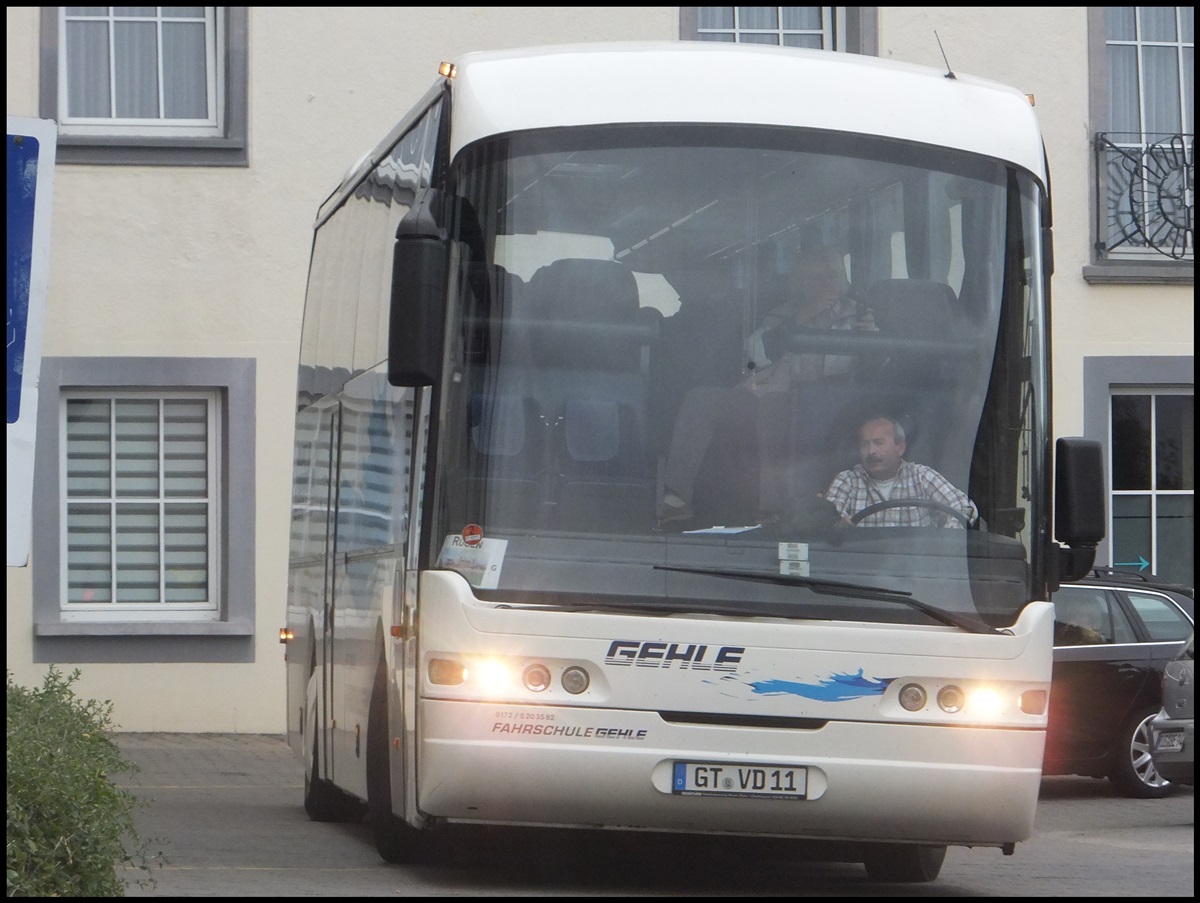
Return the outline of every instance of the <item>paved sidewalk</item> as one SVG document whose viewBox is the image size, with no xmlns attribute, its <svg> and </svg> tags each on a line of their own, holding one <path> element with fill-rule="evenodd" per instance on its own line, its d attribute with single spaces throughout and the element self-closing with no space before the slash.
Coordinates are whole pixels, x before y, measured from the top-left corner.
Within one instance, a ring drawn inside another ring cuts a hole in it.
<svg viewBox="0 0 1200 903">
<path fill-rule="evenodd" d="M 129 885 L 127 896 L 235 896 L 342 895 L 345 891 L 339 876 L 346 868 L 364 868 L 381 874 L 379 893 L 395 893 L 396 877 L 377 855 L 364 826 L 322 825 L 309 820 L 303 809 L 303 769 L 282 735 L 150 733 L 120 733 L 113 737 L 124 755 L 141 769 L 137 774 L 122 776 L 122 782 L 146 802 L 136 816 L 141 837 L 151 851 L 163 851 L 168 865 L 152 869 L 153 886 Z M 126 880 L 136 882 L 143 874 L 130 870 Z"/>
<path fill-rule="evenodd" d="M 127 778 L 126 782 L 130 787 L 152 788 L 165 785 L 175 786 L 187 775 L 180 773 L 179 756 L 185 752 L 190 766 L 204 773 L 204 786 L 211 787 L 213 776 L 227 778 L 230 786 L 291 788 L 294 803 L 301 801 L 304 775 L 302 766 L 287 745 L 285 735 L 244 734 L 149 733 L 116 733 L 113 738 L 124 754 L 140 768 L 140 772 Z"/>
</svg>

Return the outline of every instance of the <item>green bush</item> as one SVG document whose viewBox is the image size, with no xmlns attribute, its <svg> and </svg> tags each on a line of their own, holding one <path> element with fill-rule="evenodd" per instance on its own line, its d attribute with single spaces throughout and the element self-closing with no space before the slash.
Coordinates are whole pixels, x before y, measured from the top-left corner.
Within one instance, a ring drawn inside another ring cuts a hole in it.
<svg viewBox="0 0 1200 903">
<path fill-rule="evenodd" d="M 66 677 L 52 665 L 40 688 L 30 689 L 16 685 L 9 671 L 7 693 L 7 887 L 9 896 L 124 896 L 125 885 L 117 870 L 132 867 L 148 873 L 153 862 L 134 829 L 133 813 L 141 803 L 132 793 L 112 783 L 113 775 L 136 772 L 137 767 L 125 759 L 107 733 L 112 727 L 112 703 L 77 699 L 71 687 L 81 677 L 78 669 Z"/>
</svg>

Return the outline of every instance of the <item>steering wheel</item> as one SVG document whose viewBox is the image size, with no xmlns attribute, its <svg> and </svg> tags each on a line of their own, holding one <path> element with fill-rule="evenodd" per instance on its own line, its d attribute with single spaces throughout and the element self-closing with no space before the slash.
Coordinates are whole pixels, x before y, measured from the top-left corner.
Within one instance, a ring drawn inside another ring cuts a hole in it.
<svg viewBox="0 0 1200 903">
<path fill-rule="evenodd" d="M 850 524 L 856 525 L 865 518 L 882 510 L 900 507 L 921 507 L 952 516 L 962 523 L 964 529 L 971 529 L 971 521 L 958 509 L 933 500 L 913 498 L 891 499 L 870 505 L 850 516 Z"/>
</svg>

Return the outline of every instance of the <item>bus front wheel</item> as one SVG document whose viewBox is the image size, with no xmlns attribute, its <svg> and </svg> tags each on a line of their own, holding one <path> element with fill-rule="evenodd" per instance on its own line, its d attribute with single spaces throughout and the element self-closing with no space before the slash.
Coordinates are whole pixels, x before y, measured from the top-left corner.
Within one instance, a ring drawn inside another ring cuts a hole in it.
<svg viewBox="0 0 1200 903">
<path fill-rule="evenodd" d="M 929 882 L 938 878 L 946 853 L 946 847 L 911 844 L 876 844 L 865 854 L 864 863 L 867 873 L 872 880 L 885 883 L 908 883 Z"/>
</svg>

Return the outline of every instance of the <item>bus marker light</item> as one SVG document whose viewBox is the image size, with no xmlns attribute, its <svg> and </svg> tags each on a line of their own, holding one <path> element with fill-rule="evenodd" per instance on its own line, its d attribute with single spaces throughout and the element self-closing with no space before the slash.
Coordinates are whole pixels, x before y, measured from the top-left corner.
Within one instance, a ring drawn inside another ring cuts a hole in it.
<svg viewBox="0 0 1200 903">
<path fill-rule="evenodd" d="M 577 666 L 573 666 L 566 669 L 563 673 L 561 680 L 564 689 L 569 693 L 576 695 L 585 691 L 590 684 L 590 677 L 585 669 Z"/>
<path fill-rule="evenodd" d="M 937 699 L 939 707 L 944 711 L 948 713 L 955 713 L 961 710 L 965 702 L 965 696 L 962 690 L 955 686 L 945 686 L 938 693 Z"/>
<path fill-rule="evenodd" d="M 916 684 L 907 684 L 899 691 L 899 700 L 902 707 L 911 712 L 915 712 L 924 708 L 927 700 L 927 695 L 925 690 L 920 686 Z"/>
<path fill-rule="evenodd" d="M 1041 715 L 1046 712 L 1047 694 L 1045 690 L 1028 690 L 1021 694 L 1020 701 L 1020 708 L 1022 712 L 1032 715 Z"/>
<path fill-rule="evenodd" d="M 427 671 L 430 682 L 437 685 L 453 686 L 463 683 L 467 675 L 466 669 L 462 663 L 455 661 L 443 659 L 431 659 L 428 664 Z"/>
<path fill-rule="evenodd" d="M 534 664 L 527 667 L 524 671 L 522 677 L 525 688 L 533 692 L 540 692 L 545 690 L 549 687 L 551 680 L 551 675 L 549 670 L 545 665 L 539 664 Z"/>
<path fill-rule="evenodd" d="M 440 76 L 451 78 L 457 77 L 457 66 L 449 62 L 444 61 L 440 63 L 438 71 Z"/>
</svg>

